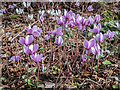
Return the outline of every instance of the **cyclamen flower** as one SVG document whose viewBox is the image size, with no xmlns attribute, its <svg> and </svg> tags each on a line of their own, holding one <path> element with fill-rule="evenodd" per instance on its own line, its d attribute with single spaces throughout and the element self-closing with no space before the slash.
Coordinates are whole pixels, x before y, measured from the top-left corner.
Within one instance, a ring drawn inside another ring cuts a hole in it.
<svg viewBox="0 0 120 90">
<path fill-rule="evenodd" d="M 24 45 L 24 53 L 31 55 L 33 55 L 34 52 L 38 50 L 39 46 L 38 44 L 33 44 L 35 45 L 31 45 L 28 47 Z"/>
<path fill-rule="evenodd" d="M 39 18 L 42 23 L 44 20 L 44 18 L 41 14 L 40 18 Z"/>
<path fill-rule="evenodd" d="M 89 11 L 93 11 L 92 5 L 91 5 L 86 9 Z"/>
<path fill-rule="evenodd" d="M 99 34 L 97 34 L 95 38 L 97 41 L 97 42 L 102 43 L 103 39 L 103 34 L 101 33 Z"/>
<path fill-rule="evenodd" d="M 78 0 L 76 3 L 76 6 L 80 6 L 80 2 Z"/>
<path fill-rule="evenodd" d="M 105 33 L 104 36 L 104 37 L 110 39 L 114 36 L 114 31 L 110 32 L 112 31 L 108 30 L 106 35 Z"/>
<path fill-rule="evenodd" d="M 57 38 L 56 36 L 55 40 L 56 44 L 58 44 L 60 47 L 62 45 L 63 41 L 62 37 L 60 36 Z"/>
<path fill-rule="evenodd" d="M 57 22 L 59 25 L 63 25 L 66 21 L 66 20 L 64 16 L 59 17 L 61 18 L 56 17 Z"/>
<path fill-rule="evenodd" d="M 13 5 L 9 5 L 8 8 L 13 9 L 15 9 L 13 8 L 17 5 L 13 3 Z"/>
<path fill-rule="evenodd" d="M 9 61 L 14 60 L 12 61 L 17 61 L 21 59 L 21 60 L 25 60 L 19 56 L 12 56 Z"/>
<path fill-rule="evenodd" d="M 7 9 L 4 9 L 0 10 L 1 13 L 7 13 L 5 12 L 6 10 Z"/>
<path fill-rule="evenodd" d="M 88 21 L 88 25 L 92 24 L 94 20 L 93 19 L 91 16 L 89 16 Z"/>
<path fill-rule="evenodd" d="M 84 17 L 80 16 L 80 14 L 77 14 L 75 17 L 75 21 L 76 25 L 77 25 L 81 24 L 84 20 Z"/>
<path fill-rule="evenodd" d="M 100 21 L 100 15 L 96 15 L 94 18 L 94 22 L 97 23 Z"/>
<path fill-rule="evenodd" d="M 48 34 L 44 36 L 45 40 L 49 40 L 50 38 L 50 34 L 49 36 Z"/>
<path fill-rule="evenodd" d="M 42 29 L 38 27 L 36 26 L 38 25 L 36 25 L 31 28 L 30 24 L 29 27 L 25 26 L 25 28 L 28 32 L 30 34 L 34 35 L 36 37 L 40 36 L 40 34 L 42 31 Z"/>
<path fill-rule="evenodd" d="M 19 38 L 19 42 L 20 44 L 28 46 L 33 40 L 33 36 L 31 35 L 27 35 L 25 38 L 21 37 Z"/>
<path fill-rule="evenodd" d="M 55 25 L 55 30 L 51 33 L 55 35 L 62 36 L 63 35 L 62 31 L 62 27 L 56 28 L 56 27 Z"/>
<path fill-rule="evenodd" d="M 98 55 L 100 50 L 100 47 L 97 43 L 95 46 L 91 48 L 91 52 L 95 55 Z"/>
<path fill-rule="evenodd" d="M 94 29 L 93 30 L 89 30 L 93 33 L 94 33 L 98 34 L 101 29 L 101 24 L 100 23 L 96 26 L 94 23 Z"/>
<path fill-rule="evenodd" d="M 75 22 L 72 20 L 67 23 L 70 28 L 73 28 L 75 26 Z"/>
<path fill-rule="evenodd" d="M 95 44 L 95 40 L 93 39 L 89 40 L 91 41 L 84 40 L 83 45 L 87 50 L 90 50 L 92 46 L 93 47 Z"/>
<path fill-rule="evenodd" d="M 89 20 L 85 19 L 84 19 L 82 23 L 82 24 L 86 26 L 88 24 Z"/>
<path fill-rule="evenodd" d="M 36 55 L 30 55 L 30 57 L 34 60 L 36 64 L 40 62 L 40 61 L 45 59 L 47 57 L 43 57 L 43 54 L 40 54 L 40 55 L 36 53 L 34 54 Z"/>
</svg>

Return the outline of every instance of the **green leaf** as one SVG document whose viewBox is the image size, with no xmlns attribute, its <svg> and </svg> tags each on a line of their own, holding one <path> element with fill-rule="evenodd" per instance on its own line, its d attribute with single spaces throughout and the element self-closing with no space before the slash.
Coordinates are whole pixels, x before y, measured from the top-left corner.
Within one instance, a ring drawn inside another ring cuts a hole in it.
<svg viewBox="0 0 120 90">
<path fill-rule="evenodd" d="M 23 75 L 22 77 L 23 79 L 27 78 L 27 75 Z"/>
<path fill-rule="evenodd" d="M 25 82 L 27 82 L 27 79 L 25 79 Z M 30 79 L 28 79 L 28 82 L 30 82 Z"/>
<path fill-rule="evenodd" d="M 89 37 L 92 36 L 92 32 L 88 32 L 88 35 Z"/>
<path fill-rule="evenodd" d="M 37 68 L 38 67 L 32 67 L 34 68 L 29 68 L 28 71 L 29 73 L 33 73 L 33 71 L 36 72 Z"/>
<path fill-rule="evenodd" d="M 19 15 L 14 14 L 9 17 L 11 18 L 15 18 L 21 16 Z"/>
<path fill-rule="evenodd" d="M 97 71 L 98 69 L 97 65 L 93 67 L 93 70 Z M 101 63 L 98 64 L 101 65 Z"/>
<path fill-rule="evenodd" d="M 115 78 L 116 81 L 120 82 L 120 76 L 113 76 L 111 77 Z"/>
<path fill-rule="evenodd" d="M 115 89 L 118 89 L 118 85 L 113 85 L 111 86 Z"/>
<path fill-rule="evenodd" d="M 0 16 L 4 15 L 2 14 L 4 13 L 0 13 Z"/>
<path fill-rule="evenodd" d="M 56 74 L 56 72 L 53 72 L 53 74 Z"/>
<path fill-rule="evenodd" d="M 5 77 L 1 77 L 1 80 L 6 80 L 6 78 Z"/>
<path fill-rule="evenodd" d="M 106 60 L 102 62 L 103 65 L 107 65 L 112 63 L 111 62 L 107 60 Z"/>
<path fill-rule="evenodd" d="M 39 85 L 37 86 L 41 88 L 45 86 L 43 84 L 39 84 L 41 85 Z"/>
<path fill-rule="evenodd" d="M 45 48 L 42 47 L 40 48 L 39 49 L 39 50 L 43 50 Z"/>
</svg>

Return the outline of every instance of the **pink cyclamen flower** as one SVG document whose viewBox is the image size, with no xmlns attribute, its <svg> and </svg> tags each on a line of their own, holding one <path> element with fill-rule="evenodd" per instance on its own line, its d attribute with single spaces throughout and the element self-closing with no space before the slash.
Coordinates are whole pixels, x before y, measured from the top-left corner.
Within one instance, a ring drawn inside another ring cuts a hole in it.
<svg viewBox="0 0 120 90">
<path fill-rule="evenodd" d="M 39 63 L 40 61 L 45 59 L 47 57 L 43 57 L 43 54 L 40 54 L 40 55 L 36 53 L 34 54 L 36 55 L 30 55 L 30 57 L 36 62 L 34 63 Z"/>
<path fill-rule="evenodd" d="M 28 27 L 26 25 L 25 28 L 28 32 L 30 34 L 34 35 L 36 37 L 40 36 L 40 35 L 42 31 L 43 30 L 36 25 L 31 28 L 30 24 Z"/>
<path fill-rule="evenodd" d="M 40 18 L 39 18 L 42 23 L 44 20 L 43 14 L 42 16 L 41 14 Z"/>
<path fill-rule="evenodd" d="M 91 5 L 86 9 L 89 11 L 93 11 L 92 5 Z"/>
<path fill-rule="evenodd" d="M 33 44 L 35 45 L 30 45 L 28 48 L 25 44 L 24 47 L 24 53 L 31 55 L 33 55 L 34 52 L 38 50 L 39 46 L 38 44 Z"/>
<path fill-rule="evenodd" d="M 105 33 L 104 36 L 106 38 L 107 38 L 111 39 L 114 35 L 114 31 L 110 32 L 112 31 L 108 30 L 106 35 Z"/>
<path fill-rule="evenodd" d="M 101 33 L 99 34 L 97 34 L 95 38 L 97 41 L 97 42 L 102 43 L 103 39 L 103 34 Z"/>
<path fill-rule="evenodd" d="M 24 59 L 17 55 L 18 56 L 12 56 L 9 61 L 14 60 L 12 61 L 24 60 Z"/>
<path fill-rule="evenodd" d="M 84 17 L 80 16 L 80 14 L 77 14 L 75 17 L 75 21 L 76 25 L 77 25 L 81 24 L 84 20 Z"/>
<path fill-rule="evenodd" d="M 62 45 L 63 41 L 62 37 L 60 36 L 57 38 L 56 36 L 55 40 L 56 44 L 58 44 L 60 47 Z"/>
<path fill-rule="evenodd" d="M 48 34 L 44 36 L 45 40 L 49 40 L 50 38 L 50 34 L 49 36 Z"/>
<path fill-rule="evenodd" d="M 19 42 L 20 44 L 28 46 L 33 40 L 33 36 L 31 35 L 27 35 L 25 38 L 21 37 L 19 38 Z"/>
<path fill-rule="evenodd" d="M 95 23 L 94 26 L 93 30 L 90 30 L 90 32 L 98 34 L 101 29 L 101 24 L 99 23 L 96 27 Z"/>
<path fill-rule="evenodd" d="M 6 13 L 6 9 L 1 9 L 3 10 L 0 10 L 1 13 Z"/>
<path fill-rule="evenodd" d="M 83 45 L 85 48 L 89 50 L 90 48 L 91 50 L 91 46 L 92 48 L 95 44 L 95 40 L 93 39 L 89 40 L 91 41 L 84 40 Z"/>
<path fill-rule="evenodd" d="M 62 36 L 63 35 L 62 31 L 62 27 L 57 28 L 55 25 L 55 30 L 51 33 L 55 35 Z"/>
<path fill-rule="evenodd" d="M 76 6 L 80 6 L 80 2 L 78 0 L 76 3 Z"/>
<path fill-rule="evenodd" d="M 91 50 L 92 54 L 97 55 L 98 55 L 100 50 L 100 47 L 97 43 L 95 46 L 91 48 Z"/>
<path fill-rule="evenodd" d="M 88 25 L 92 24 L 94 21 L 92 17 L 90 16 L 89 15 L 88 21 Z"/>
<path fill-rule="evenodd" d="M 100 15 L 96 15 L 94 18 L 94 22 L 97 23 L 100 21 Z"/>
</svg>

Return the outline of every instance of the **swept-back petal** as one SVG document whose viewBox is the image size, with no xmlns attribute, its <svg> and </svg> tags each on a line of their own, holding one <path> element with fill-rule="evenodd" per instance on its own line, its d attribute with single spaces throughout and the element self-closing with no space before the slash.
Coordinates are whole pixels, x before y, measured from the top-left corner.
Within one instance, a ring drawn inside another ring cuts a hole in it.
<svg viewBox="0 0 120 90">
<path fill-rule="evenodd" d="M 25 44 L 28 46 L 33 40 L 33 36 L 31 35 L 27 35 L 25 39 Z"/>
<path fill-rule="evenodd" d="M 25 44 L 25 39 L 22 37 L 19 38 L 19 43 L 23 45 Z"/>
<path fill-rule="evenodd" d="M 88 41 L 86 40 L 84 40 L 83 45 L 85 48 L 88 48 Z"/>
<path fill-rule="evenodd" d="M 24 45 L 24 53 L 31 55 L 32 52 L 30 51 L 32 50 L 28 49 L 30 48 Z"/>
<path fill-rule="evenodd" d="M 89 49 L 95 45 L 95 41 L 96 40 L 92 39 L 88 42 L 88 49 Z"/>
</svg>

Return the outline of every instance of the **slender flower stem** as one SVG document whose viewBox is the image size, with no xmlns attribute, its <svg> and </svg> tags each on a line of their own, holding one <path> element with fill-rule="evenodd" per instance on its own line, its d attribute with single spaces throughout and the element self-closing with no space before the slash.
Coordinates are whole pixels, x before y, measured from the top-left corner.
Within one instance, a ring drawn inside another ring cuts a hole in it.
<svg viewBox="0 0 120 90">
<path fill-rule="evenodd" d="M 97 65 L 98 69 L 98 74 L 99 72 L 99 57 L 98 59 Z"/>
<path fill-rule="evenodd" d="M 92 75 L 93 73 L 93 68 L 95 55 L 93 55 L 92 62 L 91 73 Z"/>
</svg>

